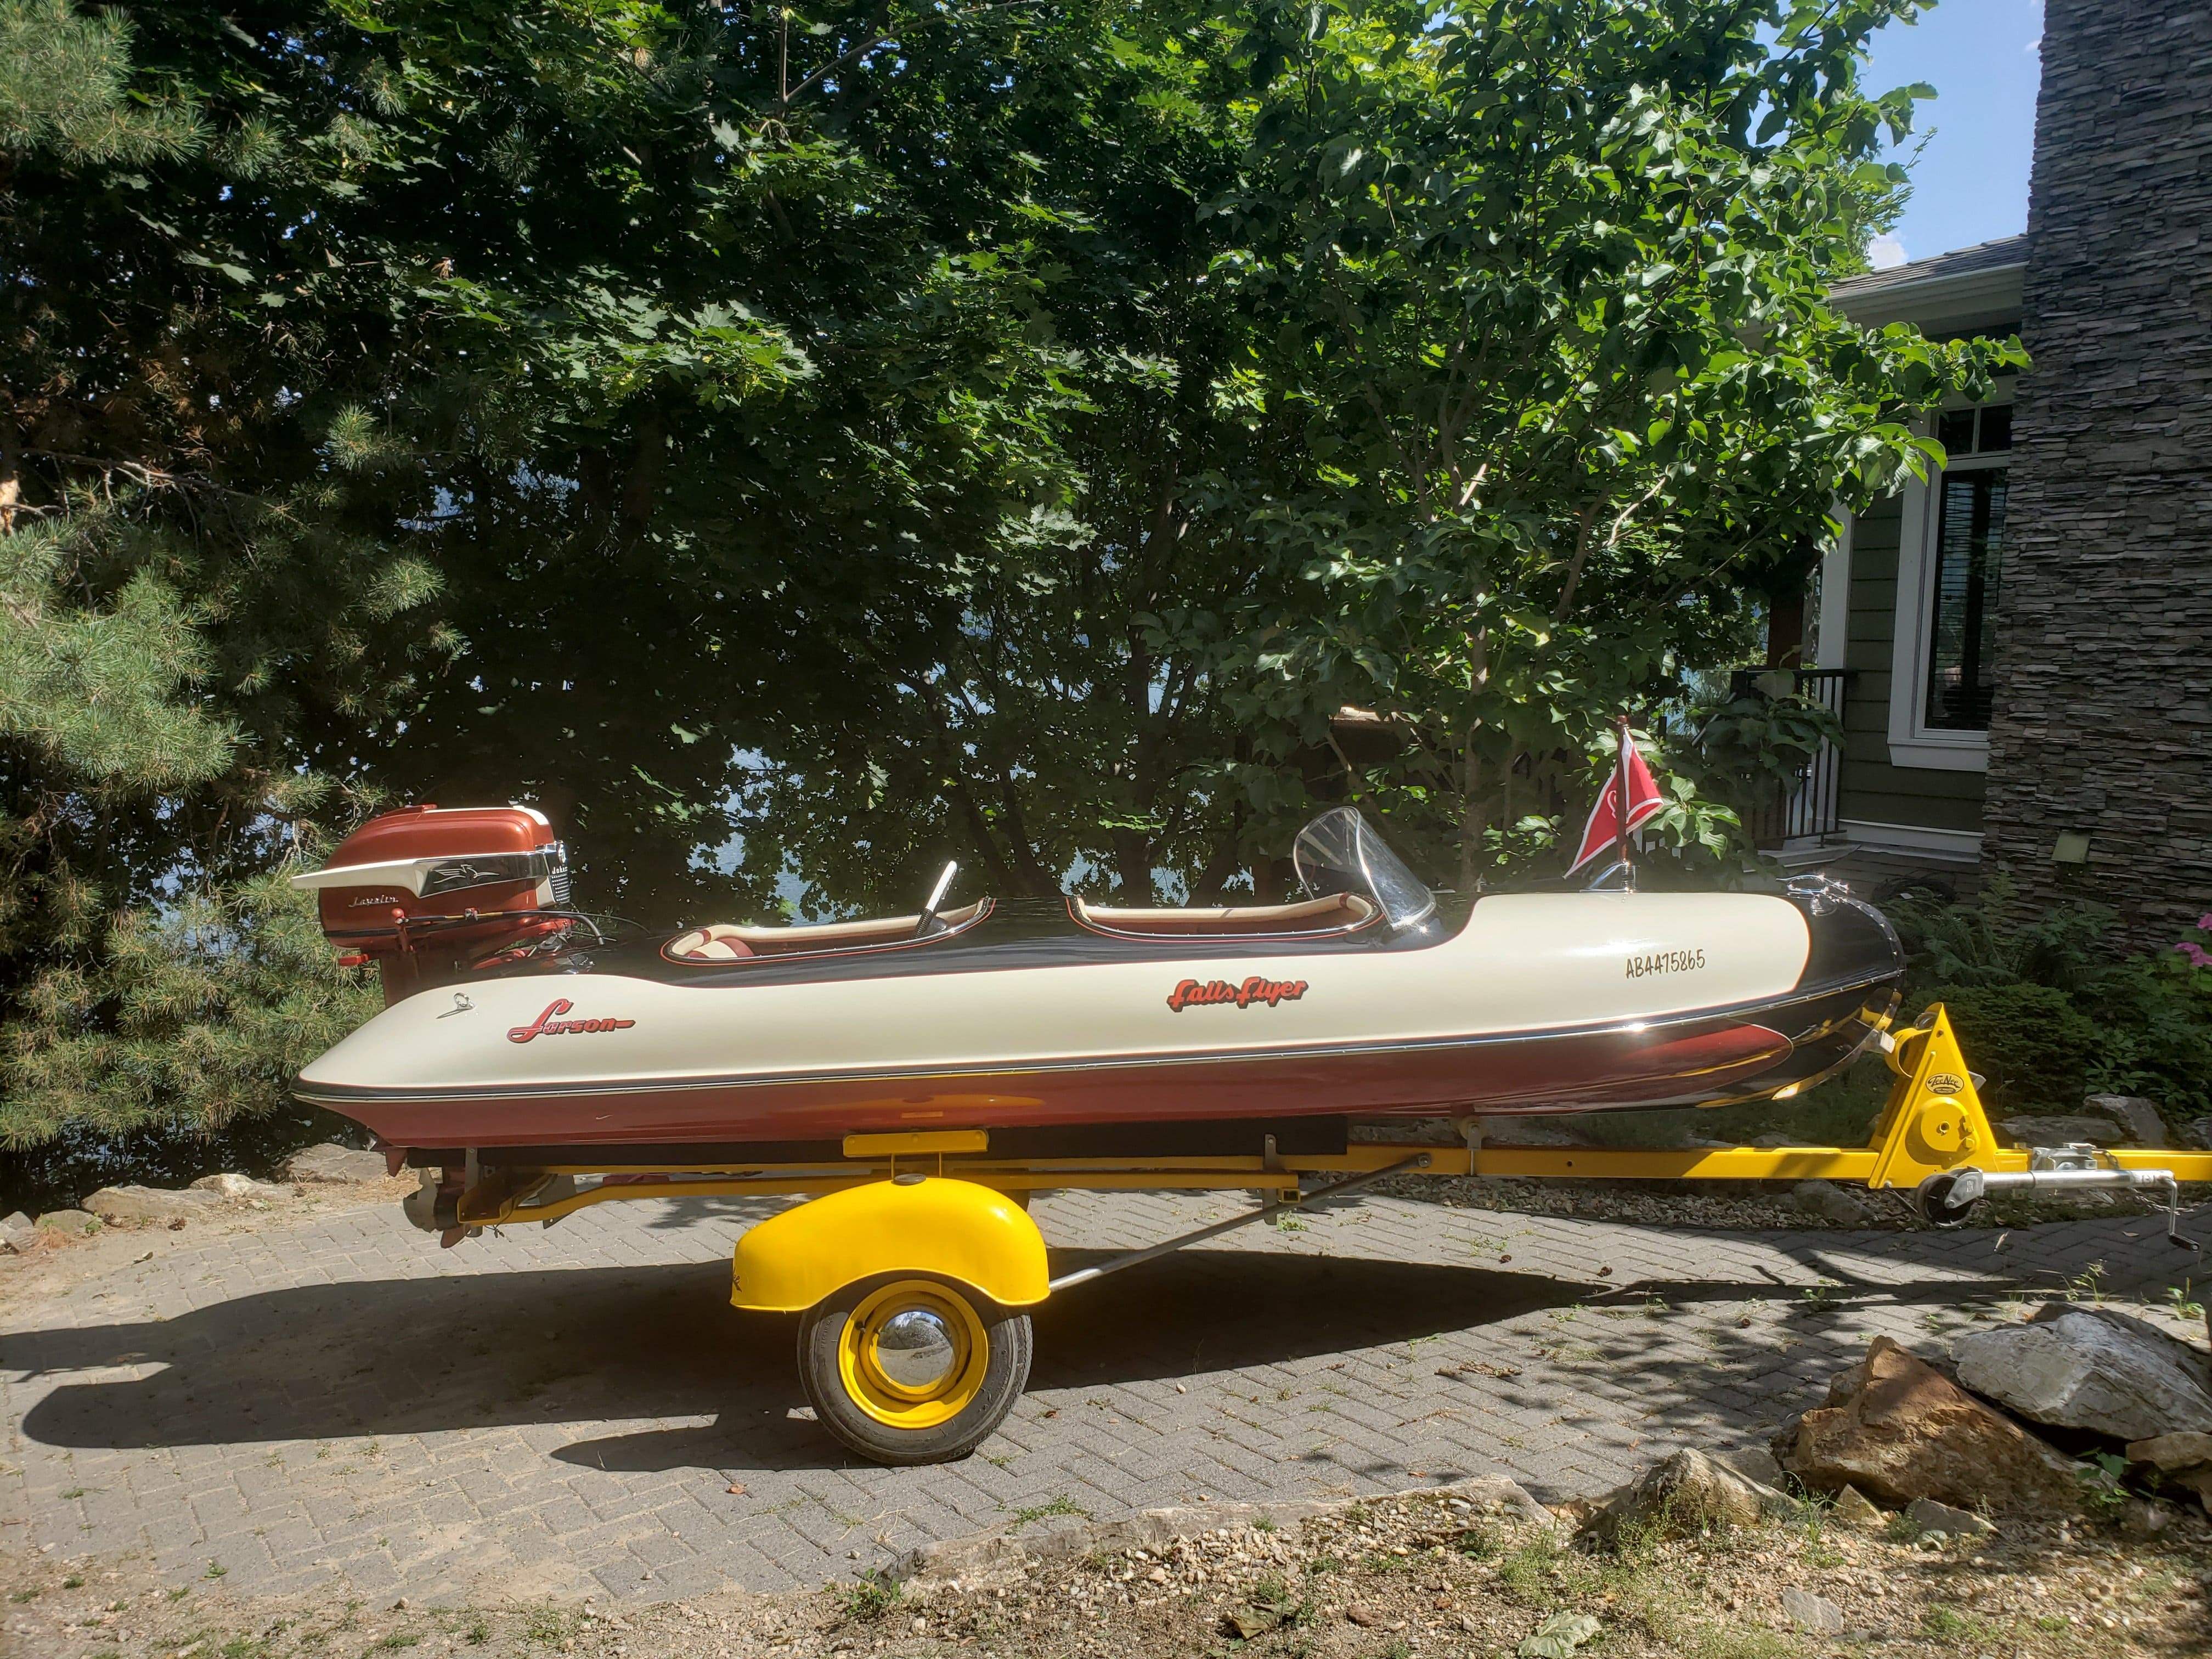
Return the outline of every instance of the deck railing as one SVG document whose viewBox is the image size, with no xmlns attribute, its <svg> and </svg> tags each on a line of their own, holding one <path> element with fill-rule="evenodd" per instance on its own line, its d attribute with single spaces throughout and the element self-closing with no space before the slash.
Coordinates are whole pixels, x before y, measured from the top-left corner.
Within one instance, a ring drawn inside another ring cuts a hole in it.
<svg viewBox="0 0 2212 1659">
<path fill-rule="evenodd" d="M 1841 752 L 1838 744 L 1826 740 L 1765 808 L 1750 815 L 1747 823 L 1759 848 L 1769 848 L 1831 836 L 1838 833 Z M 1738 670 L 1731 690 L 1737 696 L 1770 696 L 1773 675 L 1787 675 L 1795 691 L 1824 707 L 1841 725 L 1850 671 L 1832 669 Z"/>
</svg>

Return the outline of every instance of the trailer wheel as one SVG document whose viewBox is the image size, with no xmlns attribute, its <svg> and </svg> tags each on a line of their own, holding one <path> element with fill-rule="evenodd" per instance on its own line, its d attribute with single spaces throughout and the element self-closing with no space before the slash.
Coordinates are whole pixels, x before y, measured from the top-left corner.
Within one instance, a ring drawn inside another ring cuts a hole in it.
<svg viewBox="0 0 2212 1659">
<path fill-rule="evenodd" d="M 967 1455 L 1001 1423 L 1026 1384 L 1034 1351 L 1030 1322 L 1025 1311 L 1006 1309 L 964 1286 L 933 1278 L 902 1276 L 862 1281 L 827 1298 L 805 1314 L 798 1339 L 802 1383 L 820 1421 L 845 1444 L 873 1461 L 895 1466 L 949 1462 Z"/>
</svg>

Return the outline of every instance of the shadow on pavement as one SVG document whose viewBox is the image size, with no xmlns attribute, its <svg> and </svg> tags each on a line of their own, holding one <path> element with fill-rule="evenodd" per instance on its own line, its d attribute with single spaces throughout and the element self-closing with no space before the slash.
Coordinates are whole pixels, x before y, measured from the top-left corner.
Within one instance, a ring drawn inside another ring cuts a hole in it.
<svg viewBox="0 0 2212 1659">
<path fill-rule="evenodd" d="M 803 1400 L 793 1366 L 795 1319 L 732 1311 L 724 1264 L 712 1263 L 458 1275 L 294 1287 L 240 1297 L 161 1322 L 27 1331 L 0 1339 L 0 1364 L 35 1376 L 155 1364 L 145 1377 L 60 1381 L 25 1417 L 23 1434 L 51 1447 L 134 1449 L 678 1418 L 716 1419 L 575 1443 L 552 1454 L 568 1462 L 610 1469 L 817 1468 L 846 1461 L 817 1425 L 791 1415 Z M 1037 1310 L 1035 1390 L 1084 1389 L 1297 1362 L 1429 1337 L 1479 1334 L 1530 1313 L 1593 1300 L 1585 1287 L 1532 1274 L 1338 1256 L 1191 1249 L 1058 1297 Z M 1652 1352 L 1634 1389 L 1657 1407 L 1706 1395 L 1733 1368 L 1729 1353 L 1708 1350 L 1698 1365 Z M 1678 1303 L 1796 1301 L 1803 1284 L 1646 1281 L 1621 1291 Z M 1996 1299 L 2008 1288 L 2000 1275 L 1865 1287 L 1883 1304 L 1951 1305 Z M 1625 1322 L 1605 1331 L 1606 1364 L 1636 1358 L 1648 1340 Z M 1105 1252 L 1055 1251 L 1056 1271 L 1087 1264 Z M 1747 1366 L 1772 1345 L 1745 1332 L 1740 1361 Z M 1560 1407 L 1554 1375 L 1530 1392 Z M 1513 1346 L 1540 1352 L 1542 1338 L 1522 1333 Z"/>
<path fill-rule="evenodd" d="M 506 1425 L 711 1415 L 781 1421 L 803 1400 L 794 1368 L 796 1318 L 732 1310 L 726 1267 L 709 1263 L 468 1275 L 294 1287 L 240 1297 L 164 1321 L 24 1332 L 0 1338 L 0 1364 L 33 1375 L 154 1364 L 163 1368 L 139 1379 L 64 1381 L 27 1413 L 22 1431 L 44 1444 L 118 1449 L 459 1431 Z M 1330 1258 L 1193 1251 L 1071 1293 L 1039 1310 L 1036 1388 L 1098 1385 L 1297 1358 L 1480 1326 L 1561 1301 L 1571 1293 L 1547 1279 L 1443 1267 Z M 1055 1267 L 1081 1266 L 1104 1253 L 1056 1252 Z"/>
</svg>

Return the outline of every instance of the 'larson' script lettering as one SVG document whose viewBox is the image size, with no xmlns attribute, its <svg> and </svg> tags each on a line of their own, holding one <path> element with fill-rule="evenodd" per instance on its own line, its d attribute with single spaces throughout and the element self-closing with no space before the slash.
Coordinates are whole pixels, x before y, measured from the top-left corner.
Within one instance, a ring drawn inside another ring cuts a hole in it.
<svg viewBox="0 0 2212 1659">
<path fill-rule="evenodd" d="M 636 1023 L 631 1018 L 600 1018 L 563 1021 L 555 1017 L 572 1012 L 573 1003 L 564 999 L 556 999 L 530 1025 L 510 1028 L 507 1034 L 510 1042 L 526 1044 L 539 1036 L 593 1033 L 631 1028 Z"/>
</svg>

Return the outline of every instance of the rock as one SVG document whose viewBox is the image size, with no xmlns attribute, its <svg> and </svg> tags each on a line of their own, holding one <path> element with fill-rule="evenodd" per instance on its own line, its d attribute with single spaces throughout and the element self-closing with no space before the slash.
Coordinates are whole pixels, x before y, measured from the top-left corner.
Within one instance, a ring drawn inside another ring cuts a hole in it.
<svg viewBox="0 0 2212 1659">
<path fill-rule="evenodd" d="M 1840 1227 L 1864 1227 L 1877 1219 L 1877 1213 L 1866 1198 L 1830 1181 L 1809 1180 L 1797 1183 L 1791 1190 L 1790 1200 L 1796 1208 Z"/>
<path fill-rule="evenodd" d="M 2155 1103 L 2145 1098 L 2106 1094 L 2087 1096 L 2083 1103 L 2086 1111 L 2113 1119 L 2126 1129 L 2131 1146 L 2145 1148 L 2163 1148 L 2167 1145 L 2164 1121 Z"/>
<path fill-rule="evenodd" d="M 1788 1516 L 1796 1508 L 1788 1497 L 1692 1449 L 1676 1451 L 1611 1495 L 1589 1522 L 1588 1531 L 1609 1541 L 1627 1529 L 1674 1534 L 1750 1525 L 1763 1518 Z"/>
<path fill-rule="evenodd" d="M 1287 1621 L 1291 1611 L 1274 1607 L 1249 1604 L 1232 1609 L 1224 1615 L 1223 1632 L 1243 1640 L 1253 1640 L 1278 1628 Z"/>
<path fill-rule="evenodd" d="M 379 1183 L 389 1178 L 384 1153 L 328 1144 L 307 1149 L 294 1156 L 283 1168 L 283 1177 L 292 1182 L 346 1184 Z"/>
<path fill-rule="evenodd" d="M 1905 1509 L 1905 1517 L 1920 1534 L 1940 1532 L 1953 1537 L 1981 1536 L 1995 1534 L 1996 1528 L 1981 1515 L 1925 1498 L 1915 1498 Z"/>
<path fill-rule="evenodd" d="M 191 1183 L 192 1190 L 212 1193 L 222 1198 L 233 1200 L 272 1200 L 294 1196 L 290 1187 L 259 1182 L 239 1173 L 225 1172 L 204 1176 Z"/>
<path fill-rule="evenodd" d="M 71 1208 L 41 1213 L 34 1224 L 40 1230 L 55 1232 L 65 1237 L 86 1237 L 97 1231 L 101 1224 L 99 1218 L 84 1209 Z"/>
<path fill-rule="evenodd" d="M 1783 1611 L 1791 1625 L 1802 1630 L 1830 1633 L 1841 1632 L 1844 1624 L 1842 1611 L 1837 1605 L 1818 1595 L 1794 1587 L 1786 1587 L 1781 1591 L 1780 1600 Z"/>
<path fill-rule="evenodd" d="M 1960 1337 L 1954 1349 L 1963 1385 L 2035 1421 L 2098 1431 L 2124 1441 L 2140 1441 L 2185 1431 L 2212 1432 L 2212 1390 L 2206 1387 L 2204 1364 L 2191 1349 L 2139 1319 L 2112 1310 L 2049 1303 L 2027 1324 L 1999 1328 Z"/>
<path fill-rule="evenodd" d="M 1427 1489 L 1467 1504 L 1470 1512 L 1505 1518 L 1517 1524 L 1549 1528 L 1557 1524 L 1555 1516 L 1510 1477 L 1487 1474 Z"/>
<path fill-rule="evenodd" d="M 2130 1497 L 2122 1502 L 2118 1519 L 2122 1529 L 2131 1536 L 2146 1540 L 2160 1536 L 2171 1524 L 2177 1513 L 2170 1505 L 2142 1498 Z"/>
<path fill-rule="evenodd" d="M 1755 1446 L 1720 1454 L 1719 1460 L 1729 1468 L 1761 1486 L 1779 1489 L 1787 1476 L 1773 1452 L 1765 1446 Z"/>
<path fill-rule="evenodd" d="M 1567 1659 L 1601 1631 L 1600 1622 L 1590 1615 L 1562 1611 L 1550 1615 L 1515 1649 L 1518 1659 Z"/>
<path fill-rule="evenodd" d="M 1850 1484 L 1847 1483 L 1838 1492 L 1831 1518 L 1838 1524 L 1853 1530 L 1871 1532 L 1881 1530 L 1887 1522 L 1884 1512 Z"/>
<path fill-rule="evenodd" d="M 1801 1418 L 1781 1462 L 1814 1491 L 1834 1491 L 1850 1483 L 1869 1496 L 1900 1506 L 1923 1496 L 1962 1507 L 2002 1508 L 2025 1503 L 2071 1512 L 2080 1508 L 2081 1494 L 2071 1462 L 2002 1414 L 1973 1397 L 1889 1338 L 1876 1337 L 1863 1361 L 1838 1376 L 1825 1404 Z"/>
<path fill-rule="evenodd" d="M 2212 1465 L 2212 1433 L 2185 1431 L 2131 1442 L 2124 1449 L 2130 1462 L 2151 1464 L 2160 1470 L 2169 1472 L 2189 1468 L 2200 1464 Z"/>
<path fill-rule="evenodd" d="M 0 1220 L 0 1247 L 12 1253 L 20 1253 L 37 1246 L 39 1237 L 36 1226 L 29 1215 L 16 1211 Z"/>
<path fill-rule="evenodd" d="M 2182 1133 L 2185 1139 L 2201 1148 L 2212 1150 L 2212 1115 L 2192 1120 L 2184 1126 Z"/>
<path fill-rule="evenodd" d="M 2117 1121 L 2109 1117 L 2081 1115 L 2024 1115 L 2003 1119 L 1996 1125 L 2020 1146 L 2057 1147 L 2077 1143 L 2091 1143 L 2103 1147 L 2126 1145 L 2128 1136 Z"/>
<path fill-rule="evenodd" d="M 2166 1475 L 2165 1479 L 2168 1484 L 2196 1493 L 2208 1514 L 2212 1514 L 2212 1466 L 2203 1466 Z"/>
<path fill-rule="evenodd" d="M 108 1223 L 162 1223 L 206 1216 L 221 1200 L 215 1193 L 168 1190 L 134 1184 L 100 1189 L 85 1200 L 85 1207 Z"/>
</svg>

